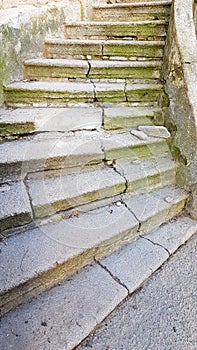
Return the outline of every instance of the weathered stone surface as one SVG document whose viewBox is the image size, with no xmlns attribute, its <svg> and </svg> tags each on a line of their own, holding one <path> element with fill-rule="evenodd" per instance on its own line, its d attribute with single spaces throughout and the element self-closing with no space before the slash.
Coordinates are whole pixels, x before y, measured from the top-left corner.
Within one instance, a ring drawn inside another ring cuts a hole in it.
<svg viewBox="0 0 197 350">
<path fill-rule="evenodd" d="M 81 137 L 66 137 L 60 133 L 61 134 L 49 134 L 48 137 L 41 136 L 40 138 L 36 137 L 29 140 L 21 140 L 0 144 L 0 161 L 1 175 L 0 177 L 1 181 L 17 178 L 24 178 L 27 173 L 59 169 L 67 169 L 68 173 L 70 168 L 72 168 L 72 172 L 78 171 L 78 168 L 83 169 L 93 164 L 101 163 L 104 158 L 104 154 L 101 147 L 98 137 L 89 137 L 85 135 Z"/>
<path fill-rule="evenodd" d="M 152 190 L 176 183 L 176 165 L 171 159 L 167 158 L 156 158 L 152 159 L 146 160 L 142 162 L 138 161 L 131 163 L 125 163 L 127 164 L 122 163 L 116 166 L 117 170 L 127 179 L 127 191 L 128 195 L 132 195 L 136 194 L 149 192 Z"/>
<path fill-rule="evenodd" d="M 94 20 L 109 21 L 113 21 L 118 19 L 120 21 L 125 21 L 125 18 L 132 21 L 143 20 L 150 20 L 163 19 L 167 21 L 169 17 L 171 1 L 156 1 L 152 3 L 148 2 L 140 2 L 132 3 L 132 2 L 120 4 L 119 3 L 113 4 L 103 4 L 93 7 L 92 15 L 92 19 Z"/>
<path fill-rule="evenodd" d="M 162 88 L 162 85 L 158 84 L 130 84 L 130 83 L 126 85 L 126 89 L 125 91 L 128 103 L 129 102 L 157 102 Z"/>
<path fill-rule="evenodd" d="M 25 187 L 22 182 L 12 183 L 4 184 L 0 185 L 0 227 L 1 231 L 14 227 L 23 225 L 28 223 L 32 221 L 32 213 L 28 195 Z"/>
<path fill-rule="evenodd" d="M 141 233 L 146 233 L 158 227 L 162 224 L 166 222 L 176 215 L 180 213 L 184 207 L 188 196 L 185 191 L 172 185 L 173 186 L 168 186 L 155 191 L 148 194 L 143 194 L 137 198 L 131 198 L 125 201 L 127 206 L 136 217 L 139 221 L 141 223 L 140 230 Z M 172 197 L 172 200 L 169 204 L 165 199 L 170 196 Z"/>
<path fill-rule="evenodd" d="M 94 171 L 82 172 L 83 166 L 82 166 L 78 174 L 67 175 L 61 174 L 57 177 L 51 178 L 45 178 L 44 175 L 42 180 L 32 180 L 28 181 L 28 185 L 34 211 L 35 217 L 42 217 L 54 214 L 56 212 L 76 207 L 80 205 L 105 198 L 107 198 L 124 192 L 125 186 L 125 179 L 113 170 L 108 168 Z"/>
<path fill-rule="evenodd" d="M 14 83 L 5 88 L 4 92 L 5 98 L 7 105 L 16 106 L 21 104 L 24 105 L 35 106 L 40 103 L 44 103 L 46 108 L 49 104 L 49 106 L 58 105 L 58 106 L 65 105 L 69 102 L 93 102 L 94 98 L 94 89 L 92 84 L 87 82 L 80 83 L 78 82 L 20 82 L 18 83 Z"/>
<path fill-rule="evenodd" d="M 182 245 L 195 233 L 197 232 L 197 222 L 188 217 L 183 216 L 161 227 L 160 226 L 159 232 L 155 231 L 145 236 L 145 238 L 147 238 L 151 240 L 154 244 L 158 244 L 163 246 L 164 247 L 168 250 L 170 254 L 172 254 Z"/>
<path fill-rule="evenodd" d="M 163 118 L 161 109 L 160 109 L 156 107 L 148 107 L 150 108 L 144 107 L 114 107 L 110 108 L 105 108 L 104 111 L 104 128 L 107 130 L 129 129 L 137 127 L 139 125 L 152 125 L 152 123 L 161 123 Z"/>
<path fill-rule="evenodd" d="M 111 256 L 101 260 L 101 264 L 105 267 L 128 288 L 130 293 L 134 292 L 153 272 L 158 269 L 169 256 L 167 252 L 161 247 L 154 245 L 150 242 L 142 238 L 140 238 L 135 242 L 126 246 L 121 250 Z"/>
<path fill-rule="evenodd" d="M 163 140 L 153 138 L 149 138 L 145 140 L 141 140 L 134 136 L 129 133 L 122 133 L 120 134 L 114 134 L 108 137 L 107 136 L 102 138 L 102 142 L 106 160 L 114 160 L 118 161 L 123 160 L 130 160 L 130 161 L 142 159 L 153 158 L 161 156 L 169 155 L 170 153 L 167 143 Z"/>
<path fill-rule="evenodd" d="M 143 131 L 137 130 L 136 129 L 132 129 L 130 132 L 131 134 L 142 140 L 146 140 L 148 137 Z"/>
<path fill-rule="evenodd" d="M 138 222 L 130 212 L 123 205 L 120 207 L 114 205 L 103 208 L 65 220 L 56 223 L 52 223 L 24 233 L 19 236 L 10 237 L 7 241 L 7 245 L 1 244 L 1 257 L 2 261 L 1 270 L 1 292 L 3 293 L 1 299 L 1 305 L 4 304 L 4 310 L 9 309 L 11 306 L 16 305 L 29 296 L 34 295 L 59 281 L 80 268 L 94 260 L 94 257 L 100 257 L 112 252 L 125 243 L 133 239 L 137 234 Z"/>
<path fill-rule="evenodd" d="M 126 102 L 126 98 L 124 88 L 124 83 L 94 83 L 95 87 L 95 92 L 96 98 L 98 102 Z"/>
<path fill-rule="evenodd" d="M 110 23 L 107 19 L 107 21 L 102 23 L 94 21 L 95 22 L 75 22 L 71 23 L 67 22 L 65 25 L 65 37 L 68 39 L 85 39 L 89 38 L 94 39 L 116 39 L 125 38 L 129 39 L 141 37 L 145 38 L 152 37 L 158 37 L 164 38 L 166 35 L 166 26 L 165 21 L 156 21 L 158 20 L 150 21 L 143 21 L 131 22 L 127 23 L 115 21 Z M 125 17 L 128 18 L 128 16 Z"/>
<path fill-rule="evenodd" d="M 43 343 L 51 350 L 56 348 L 70 350 L 76 346 L 110 313 L 128 294 L 125 288 L 119 285 L 104 269 L 99 266 L 94 264 L 93 266 L 88 266 L 78 274 L 73 276 L 56 287 L 32 300 L 30 303 L 26 303 L 4 317 L 1 321 L 1 329 L 0 336 L 2 347 L 5 348 L 11 347 L 19 349 L 27 349 L 30 345 L 39 350 L 43 349 Z M 18 334 L 17 338 L 14 334 Z"/>
<path fill-rule="evenodd" d="M 25 79 L 32 80 L 44 80 L 49 81 L 54 80 L 58 80 L 62 81 L 63 79 L 70 78 L 86 78 L 89 68 L 88 62 L 84 60 L 69 60 L 59 58 L 55 59 L 37 58 L 39 59 L 26 60 L 24 63 L 24 75 Z"/>
<path fill-rule="evenodd" d="M 50 132 L 56 131 L 57 132 L 81 130 L 90 130 L 100 128 L 102 124 L 102 112 L 101 108 L 91 107 L 86 108 L 74 107 L 68 108 L 50 108 L 18 109 L 10 110 L 0 109 L 0 136 L 11 135 L 24 134 L 36 132 L 41 132 L 45 131 Z"/>
<path fill-rule="evenodd" d="M 138 129 L 143 132 L 148 136 L 153 137 L 163 138 L 166 139 L 170 137 L 171 136 L 169 132 L 166 127 L 160 126 L 144 126 L 140 125 L 139 127 L 138 125 Z"/>
</svg>

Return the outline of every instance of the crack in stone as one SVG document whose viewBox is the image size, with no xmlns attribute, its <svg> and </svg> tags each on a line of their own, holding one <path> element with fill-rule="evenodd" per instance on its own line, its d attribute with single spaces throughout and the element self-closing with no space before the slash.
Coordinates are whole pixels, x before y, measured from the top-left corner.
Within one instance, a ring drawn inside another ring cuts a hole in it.
<svg viewBox="0 0 197 350">
<path fill-rule="evenodd" d="M 96 86 L 93 80 L 91 79 L 90 78 L 90 82 L 93 86 L 94 100 L 93 98 L 94 102 L 98 102 L 96 92 Z"/>
<path fill-rule="evenodd" d="M 127 104 L 129 102 L 128 99 L 126 88 L 127 88 L 127 80 L 125 79 L 124 91 L 125 97 Z"/>
<path fill-rule="evenodd" d="M 148 241 L 153 244 L 153 245 L 158 246 L 162 248 L 167 252 L 169 256 L 171 255 L 170 251 L 165 247 L 162 245 L 158 243 L 154 242 L 150 239 L 142 235 L 140 235 L 140 237 Z"/>
<path fill-rule="evenodd" d="M 139 220 L 135 214 L 128 206 L 124 200 L 122 202 L 129 211 L 135 218 L 139 223 L 139 226 L 137 232 L 140 232 L 141 226 L 142 224 Z"/>
<path fill-rule="evenodd" d="M 89 60 L 87 59 L 88 66 L 88 70 L 86 74 L 86 79 L 87 77 L 88 79 L 89 75 L 91 68 L 91 64 Z"/>
<path fill-rule="evenodd" d="M 127 286 L 116 276 L 114 276 L 112 272 L 105 266 L 99 261 L 94 257 L 94 261 L 103 269 L 112 277 L 115 281 L 116 282 L 127 290 L 128 294 L 128 296 L 130 292 Z"/>
</svg>

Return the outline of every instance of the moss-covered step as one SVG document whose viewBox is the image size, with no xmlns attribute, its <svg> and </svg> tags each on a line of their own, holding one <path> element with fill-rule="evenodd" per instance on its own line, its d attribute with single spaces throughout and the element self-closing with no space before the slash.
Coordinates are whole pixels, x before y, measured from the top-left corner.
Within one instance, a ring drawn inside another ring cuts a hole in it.
<svg viewBox="0 0 197 350">
<path fill-rule="evenodd" d="M 123 21 L 154 20 L 163 19 L 168 21 L 170 13 L 171 1 L 161 1 L 145 2 L 134 2 L 119 4 L 118 3 L 114 4 L 104 4 L 93 6 L 92 11 L 91 19 L 96 21 L 100 20 L 101 21 Z"/>
<path fill-rule="evenodd" d="M 112 168 L 105 167 L 105 168 L 83 172 L 79 169 L 78 173 L 66 175 L 60 174 L 59 176 L 40 179 L 34 179 L 28 180 L 28 186 L 34 214 L 35 218 L 40 218 L 52 215 L 58 212 L 78 207 L 78 206 L 118 195 L 125 191 L 125 181 L 124 177 L 120 175 Z"/>
<path fill-rule="evenodd" d="M 165 41 L 146 41 L 127 40 L 125 43 L 125 40 L 93 40 L 89 39 L 85 40 L 75 39 L 54 39 L 49 39 L 45 41 L 44 52 L 44 56 L 47 58 L 68 58 L 72 57 L 77 58 L 84 58 L 89 57 L 93 58 L 104 57 L 135 57 L 158 58 L 162 58 Z"/>
<path fill-rule="evenodd" d="M 163 86 L 160 84 L 130 84 L 130 83 L 126 85 L 125 91 L 126 95 L 126 98 L 128 102 L 154 102 L 158 101 L 158 99 L 162 91 Z"/>
<path fill-rule="evenodd" d="M 81 130 L 93 130 L 102 127 L 102 109 L 98 107 L 93 107 L 89 106 L 85 107 L 55 108 L 36 108 L 0 109 L 0 136 L 19 135 L 27 134 L 37 132 L 63 132 Z"/>
<path fill-rule="evenodd" d="M 34 107 L 41 106 L 45 107 L 50 106 L 66 106 L 70 102 L 94 102 L 94 88 L 92 84 L 88 82 L 82 82 L 84 83 L 76 82 L 17 82 L 10 85 L 4 88 L 4 95 L 5 101 L 8 106 L 32 106 Z"/>
<path fill-rule="evenodd" d="M 109 164 L 126 162 L 127 161 L 137 163 L 142 161 L 142 160 L 161 157 L 171 157 L 170 150 L 166 141 L 164 138 L 149 137 L 145 137 L 145 139 L 140 138 L 133 135 L 129 132 L 125 133 L 114 133 L 109 136 L 106 132 L 101 139 L 103 150 L 105 154 L 105 159 Z"/>
<path fill-rule="evenodd" d="M 29 60 L 25 62 L 24 75 L 25 79 L 32 80 L 40 80 L 44 81 L 57 80 L 61 80 L 71 78 L 99 78 L 97 79 L 106 78 L 111 79 L 116 78 L 123 79 L 127 78 L 134 79 L 156 79 L 160 78 L 161 72 L 161 61 L 126 61 L 94 60 L 88 62 L 84 60 L 56 59 L 45 59 L 39 59 Z"/>
<path fill-rule="evenodd" d="M 117 206 L 116 203 L 87 213 L 81 213 L 77 216 L 57 222 L 44 225 L 27 231 L 18 236 L 12 236 L 7 241 L 7 245 L 0 243 L 1 255 L 0 300 L 1 314 L 5 313 L 30 298 L 58 283 L 63 279 L 75 272 L 85 265 L 114 251 L 136 238 L 141 233 L 148 233 L 154 226 L 157 227 L 179 214 L 185 204 L 187 197 L 186 193 L 182 190 L 174 186 L 168 186 L 159 190 L 153 191 L 148 195 L 138 195 L 127 201 L 127 209 L 124 204 Z M 164 200 L 170 195 L 173 200 L 169 203 Z M 138 231 L 140 225 L 144 229 Z M 8 265 L 9 267 L 9 279 L 8 276 Z M 62 291 L 58 294 L 62 296 Z M 139 220 L 135 219 L 139 216 Z M 135 216 L 131 213 L 134 212 Z"/>
<path fill-rule="evenodd" d="M 64 28 L 65 39 L 120 39 L 138 39 L 145 40 L 148 38 L 160 38 L 164 39 L 166 35 L 167 25 L 164 20 L 156 20 L 152 21 L 124 22 L 69 22 L 65 23 Z"/>
<path fill-rule="evenodd" d="M 65 78 L 86 78 L 89 70 L 89 66 L 87 61 L 83 60 L 54 59 L 40 58 L 35 59 L 24 61 L 24 78 L 28 80 L 43 80 L 47 81 L 54 80 L 61 80 Z"/>
<path fill-rule="evenodd" d="M 130 129 L 135 128 L 140 125 L 163 125 L 164 120 L 163 113 L 162 109 L 157 107 L 112 107 L 110 108 L 105 108 L 104 111 L 104 126 L 103 126 L 105 130 L 115 130 Z"/>
</svg>

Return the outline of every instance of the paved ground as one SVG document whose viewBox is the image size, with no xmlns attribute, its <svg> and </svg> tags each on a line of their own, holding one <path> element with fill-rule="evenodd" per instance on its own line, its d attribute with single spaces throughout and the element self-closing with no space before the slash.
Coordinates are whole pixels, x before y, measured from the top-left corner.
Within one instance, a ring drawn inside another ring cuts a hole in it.
<svg viewBox="0 0 197 350">
<path fill-rule="evenodd" d="M 142 289 L 137 291 L 124 302 L 102 323 L 100 327 L 77 348 L 77 350 L 177 350 L 197 350 L 197 266 L 196 262 L 197 244 L 197 234 L 196 234 L 182 247 L 143 285 Z"/>
</svg>

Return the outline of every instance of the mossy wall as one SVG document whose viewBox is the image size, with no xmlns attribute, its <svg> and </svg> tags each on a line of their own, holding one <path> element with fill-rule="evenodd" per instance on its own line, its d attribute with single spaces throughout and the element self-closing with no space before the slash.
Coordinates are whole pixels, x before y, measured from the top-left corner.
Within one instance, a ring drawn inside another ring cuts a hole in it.
<svg viewBox="0 0 197 350">
<path fill-rule="evenodd" d="M 166 109 L 166 125 L 171 132 L 173 137 L 172 151 L 175 157 L 180 161 L 181 165 L 177 178 L 179 184 L 190 192 L 190 199 L 188 203 L 188 210 L 193 217 L 197 220 L 197 59 L 197 46 L 194 21 L 193 12 L 193 0 L 184 0 L 180 3 L 178 0 L 174 0 L 171 16 L 166 46 L 164 56 L 163 76 L 165 81 L 165 90 L 169 97 L 170 101 L 170 105 Z"/>
<path fill-rule="evenodd" d="M 44 40 L 45 36 L 61 30 L 61 27 L 65 20 L 81 20 L 84 12 L 82 5 L 82 0 L 67 0 L 63 1 L 50 2 L 46 5 L 41 4 L 47 1 L 36 1 L 38 6 L 30 5 L 25 1 L 26 5 L 7 9 L 0 9 L 0 105 L 3 105 L 3 85 L 7 85 L 11 82 L 21 80 L 23 77 L 23 63 L 25 59 L 37 57 L 42 54 Z M 24 3 L 24 1 L 8 1 L 6 6 L 10 3 Z M 4 7 L 4 1 L 0 3 Z"/>
</svg>

